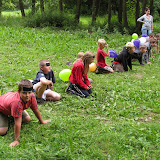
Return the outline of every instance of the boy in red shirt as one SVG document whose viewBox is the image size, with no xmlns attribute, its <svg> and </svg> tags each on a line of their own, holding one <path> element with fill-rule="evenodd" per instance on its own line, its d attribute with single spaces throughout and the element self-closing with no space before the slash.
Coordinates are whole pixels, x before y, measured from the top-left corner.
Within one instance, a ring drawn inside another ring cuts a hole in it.
<svg viewBox="0 0 160 160">
<path fill-rule="evenodd" d="M 38 105 L 37 104 L 36 99 L 33 93 L 32 94 L 33 87 L 32 83 L 28 80 L 22 80 L 19 84 L 18 88 L 18 92 L 9 92 L 1 96 L 0 97 L 0 134 L 1 136 L 6 134 L 8 130 L 8 116 L 12 116 L 14 119 L 14 141 L 9 145 L 12 147 L 13 147 L 19 144 L 20 133 L 21 127 L 21 122 L 29 122 L 31 119 L 29 115 L 25 109 L 27 109 L 30 107 L 38 119 L 41 124 L 48 124 L 49 122 L 49 120 L 43 120 L 40 113 L 38 109 Z"/>
<path fill-rule="evenodd" d="M 99 48 L 97 50 L 97 67 L 96 74 L 97 74 L 105 72 L 109 73 L 113 73 L 114 71 L 109 65 L 105 63 L 105 58 L 106 56 L 110 56 L 108 48 L 108 45 L 104 39 L 99 39 L 98 42 L 98 46 Z M 107 51 L 107 52 L 106 54 L 103 50 L 106 45 Z"/>
</svg>

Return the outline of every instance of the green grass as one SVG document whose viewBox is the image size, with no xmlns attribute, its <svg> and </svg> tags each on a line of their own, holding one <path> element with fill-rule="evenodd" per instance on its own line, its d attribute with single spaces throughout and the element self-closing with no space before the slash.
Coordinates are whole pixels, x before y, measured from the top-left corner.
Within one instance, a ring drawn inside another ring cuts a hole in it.
<svg viewBox="0 0 160 160">
<path fill-rule="evenodd" d="M 7 92 L 17 91 L 17 85 L 20 80 L 25 79 L 33 79 L 39 69 L 38 62 L 43 59 L 48 59 L 55 74 L 56 82 L 54 85 L 54 91 L 60 93 L 62 97 L 61 101 L 49 103 L 39 106 L 43 119 L 50 119 L 51 123 L 47 125 L 40 125 L 30 109 L 27 110 L 33 120 L 28 124 L 22 124 L 20 144 L 14 148 L 9 148 L 9 144 L 14 140 L 14 129 L 12 125 L 6 136 L 0 137 L 0 159 L 38 159 L 42 160 L 65 159 L 87 159 L 100 159 L 104 160 L 109 159 L 145 159 L 159 159 L 160 151 L 159 147 L 160 143 L 160 124 L 159 126 L 160 114 L 159 105 L 160 99 L 159 80 L 160 82 L 159 69 L 160 55 L 154 53 L 155 58 L 151 59 L 152 65 L 147 65 L 143 67 L 139 65 L 138 61 L 133 61 L 133 70 L 129 72 L 97 75 L 93 72 L 89 72 L 89 77 L 93 79 L 93 94 L 89 97 L 85 99 L 64 93 L 69 82 L 64 82 L 59 79 L 59 72 L 64 69 L 71 69 L 72 67 L 65 64 L 68 62 L 74 62 L 79 51 L 84 52 L 90 50 L 96 54 L 97 46 L 97 40 L 104 37 L 109 45 L 109 49 L 114 49 L 119 53 L 126 42 L 131 41 L 131 35 L 122 35 L 118 33 L 110 34 L 105 34 L 100 30 L 90 33 L 86 30 L 78 31 L 55 31 L 50 28 L 37 29 L 33 28 L 25 28 L 20 26 L 20 22 L 17 22 L 18 25 L 13 24 L 9 26 L 8 24 L 15 23 L 18 19 L 14 19 L 9 22 L 9 18 L 4 24 L 4 18 L 0 24 L 0 89 L 3 94 Z M 109 65 L 112 58 L 107 57 L 106 60 Z"/>
</svg>

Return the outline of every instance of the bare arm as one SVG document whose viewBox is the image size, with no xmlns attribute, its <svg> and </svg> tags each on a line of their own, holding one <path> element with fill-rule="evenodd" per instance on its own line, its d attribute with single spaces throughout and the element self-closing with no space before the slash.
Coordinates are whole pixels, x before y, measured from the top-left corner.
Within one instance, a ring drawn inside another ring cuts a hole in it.
<svg viewBox="0 0 160 160">
<path fill-rule="evenodd" d="M 105 45 L 107 49 L 107 56 L 111 56 L 110 55 L 108 48 L 108 44 Z"/>
<path fill-rule="evenodd" d="M 19 141 L 18 141 L 20 137 L 21 123 L 21 117 L 15 117 L 14 119 L 15 123 L 14 128 L 14 140 L 15 138 L 14 142 L 13 142 L 8 146 L 13 147 L 19 144 Z"/>
<path fill-rule="evenodd" d="M 43 121 L 45 120 L 43 120 L 41 114 L 38 109 L 34 110 L 33 111 L 35 115 L 38 119 L 41 124 L 47 124 L 51 121 L 47 120 Z"/>
<path fill-rule="evenodd" d="M 40 77 L 40 82 L 43 84 L 48 85 L 51 90 L 53 89 L 53 82 L 49 80 L 44 77 L 42 77 L 41 79 Z"/>
</svg>

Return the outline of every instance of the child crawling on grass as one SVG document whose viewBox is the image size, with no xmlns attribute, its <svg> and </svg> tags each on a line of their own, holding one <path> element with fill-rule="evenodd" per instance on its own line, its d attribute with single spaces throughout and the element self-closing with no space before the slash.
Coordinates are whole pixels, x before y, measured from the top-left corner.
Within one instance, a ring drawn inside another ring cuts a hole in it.
<svg viewBox="0 0 160 160">
<path fill-rule="evenodd" d="M 30 107 L 41 124 L 48 124 L 49 122 L 49 120 L 43 120 L 39 111 L 35 96 L 32 92 L 33 88 L 33 87 L 32 83 L 28 80 L 23 80 L 19 83 L 18 88 L 18 92 L 9 92 L 1 96 L 0 97 L 0 134 L 1 136 L 6 134 L 8 130 L 8 120 L 9 116 L 12 116 L 14 119 L 14 141 L 9 145 L 12 147 L 13 147 L 19 144 L 20 135 L 21 125 L 22 122 L 30 122 L 31 119 L 29 115 L 26 110 L 27 109 Z"/>
</svg>

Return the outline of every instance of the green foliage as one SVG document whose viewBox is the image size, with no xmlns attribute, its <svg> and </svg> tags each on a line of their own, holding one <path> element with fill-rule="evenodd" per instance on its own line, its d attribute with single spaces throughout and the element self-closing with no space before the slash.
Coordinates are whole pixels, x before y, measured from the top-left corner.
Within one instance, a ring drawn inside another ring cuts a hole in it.
<svg viewBox="0 0 160 160">
<path fill-rule="evenodd" d="M 46 11 L 46 12 L 42 14 L 39 12 L 38 12 L 34 15 L 33 16 L 29 16 L 26 20 L 25 25 L 29 27 L 44 27 L 49 26 L 62 28 L 67 27 L 71 27 L 74 23 L 74 18 L 70 15 L 63 13 L 58 12 L 60 11 L 51 11 L 50 10 Z"/>
</svg>

